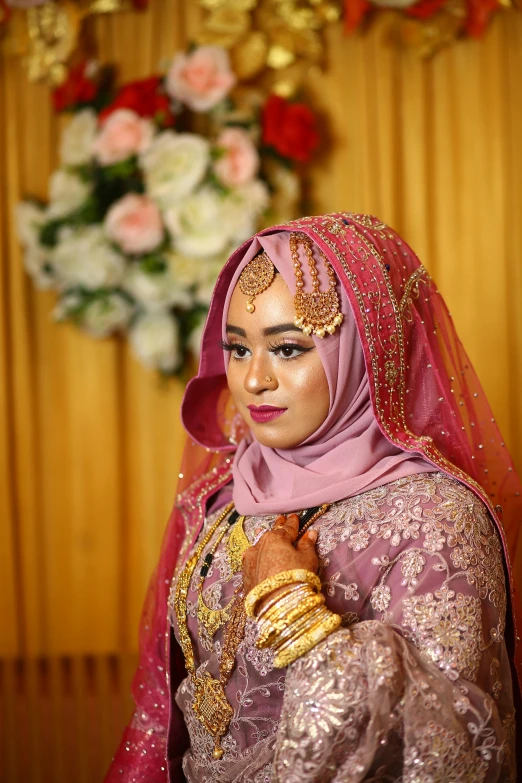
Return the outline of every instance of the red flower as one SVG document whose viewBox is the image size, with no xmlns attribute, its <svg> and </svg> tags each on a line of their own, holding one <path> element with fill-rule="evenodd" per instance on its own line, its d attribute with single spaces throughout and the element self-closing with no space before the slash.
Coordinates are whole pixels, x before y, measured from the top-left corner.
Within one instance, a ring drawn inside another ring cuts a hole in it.
<svg viewBox="0 0 522 783">
<path fill-rule="evenodd" d="M 263 115 L 263 144 L 273 148 L 281 155 L 292 160 L 304 163 L 308 162 L 320 139 L 315 116 L 306 104 L 292 103 L 277 95 L 271 95 L 265 105 Z"/>
<path fill-rule="evenodd" d="M 174 119 L 168 98 L 162 90 L 160 76 L 154 76 L 149 78 L 128 83 L 122 87 L 111 104 L 103 110 L 100 117 L 102 121 L 117 109 L 129 109 L 141 116 L 153 118 L 161 127 L 168 127 L 174 125 Z"/>
<path fill-rule="evenodd" d="M 86 76 L 87 62 L 83 62 L 78 65 L 71 68 L 65 82 L 53 91 L 52 95 L 54 108 L 58 112 L 73 108 L 79 104 L 91 103 L 95 98 L 98 91 L 98 84 L 90 78 Z"/>
<path fill-rule="evenodd" d="M 405 9 L 406 14 L 408 15 L 422 20 L 427 19 L 434 15 L 439 9 L 445 5 L 446 0 L 419 0 L 421 1 Z"/>
<path fill-rule="evenodd" d="M 11 14 L 11 10 L 6 4 L 5 0 L 0 0 L 0 34 L 2 25 L 7 24 Z"/>
<path fill-rule="evenodd" d="M 346 33 L 354 31 L 362 22 L 365 16 L 371 8 L 371 4 L 366 0 L 344 0 L 344 28 Z"/>
<path fill-rule="evenodd" d="M 501 7 L 499 0 L 468 0 L 467 5 L 468 12 L 465 27 L 466 31 L 471 37 L 478 38 L 483 35 L 487 26 L 494 11 Z"/>
</svg>

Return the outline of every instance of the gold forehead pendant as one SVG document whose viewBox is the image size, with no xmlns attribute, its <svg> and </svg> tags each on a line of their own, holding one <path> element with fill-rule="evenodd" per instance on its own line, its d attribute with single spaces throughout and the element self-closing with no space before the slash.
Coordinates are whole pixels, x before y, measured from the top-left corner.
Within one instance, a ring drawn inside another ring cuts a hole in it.
<svg viewBox="0 0 522 783">
<path fill-rule="evenodd" d="M 293 323 L 307 335 L 313 334 L 322 339 L 326 333 L 333 334 L 343 320 L 339 299 L 336 289 L 336 279 L 335 272 L 322 251 L 317 248 L 323 262 L 329 278 L 329 285 L 327 291 L 321 291 L 317 268 L 313 255 L 313 242 L 307 235 L 299 232 L 290 234 L 290 248 L 296 282 L 296 292 L 294 298 L 296 316 Z M 304 292 L 303 274 L 298 252 L 300 245 L 304 248 L 312 281 L 312 292 Z"/>
<path fill-rule="evenodd" d="M 247 298 L 246 310 L 250 313 L 255 312 L 254 298 L 263 292 L 269 287 L 273 280 L 275 275 L 275 267 L 264 250 L 249 262 L 241 273 L 238 283 L 241 291 Z"/>
<path fill-rule="evenodd" d="M 336 274 L 322 251 L 318 251 L 324 263 L 329 279 L 328 291 L 320 291 L 319 276 L 313 254 L 313 241 L 306 235 L 299 232 L 290 234 L 290 249 L 296 281 L 296 292 L 294 296 L 295 314 L 294 325 L 308 335 L 313 334 L 322 339 L 326 333 L 333 334 L 343 320 L 339 299 L 336 289 Z M 254 299 L 269 287 L 275 276 L 275 267 L 264 250 L 249 262 L 240 275 L 238 282 L 240 290 L 247 298 L 246 310 L 251 314 L 255 311 Z M 312 292 L 305 292 L 302 271 L 298 253 L 301 244 L 305 251 L 312 280 Z"/>
</svg>

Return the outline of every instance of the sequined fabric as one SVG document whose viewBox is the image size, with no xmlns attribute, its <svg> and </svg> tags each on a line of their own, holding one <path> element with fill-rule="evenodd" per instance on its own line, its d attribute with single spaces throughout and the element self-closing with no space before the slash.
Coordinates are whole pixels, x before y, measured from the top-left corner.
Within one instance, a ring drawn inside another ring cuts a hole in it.
<svg viewBox="0 0 522 783">
<path fill-rule="evenodd" d="M 255 648 L 255 624 L 249 622 L 226 693 L 235 713 L 223 746 L 226 752 L 219 762 L 212 758 L 213 743 L 192 712 L 193 689 L 189 678 L 184 680 L 175 695 L 190 734 L 190 748 L 183 757 L 183 772 L 190 783 L 269 781 L 284 783 L 369 780 L 421 783 L 449 781 L 514 781 L 513 708 L 510 669 L 503 638 L 506 608 L 506 598 L 501 545 L 486 508 L 469 489 L 440 472 L 409 477 L 336 504 L 316 523 L 322 582 L 328 606 L 342 615 L 344 627 L 286 670 L 273 669 L 271 652 Z M 201 670 L 217 676 L 222 640 L 222 629 L 211 639 L 197 621 L 197 581 L 194 577 L 188 597 L 188 625 Z M 226 535 L 215 556 L 205 582 L 204 600 L 211 609 L 228 604 L 240 579 L 227 564 Z M 276 517 L 246 518 L 244 529 L 252 544 L 273 524 Z M 211 524 L 216 515 L 210 515 L 204 526 Z"/>
</svg>

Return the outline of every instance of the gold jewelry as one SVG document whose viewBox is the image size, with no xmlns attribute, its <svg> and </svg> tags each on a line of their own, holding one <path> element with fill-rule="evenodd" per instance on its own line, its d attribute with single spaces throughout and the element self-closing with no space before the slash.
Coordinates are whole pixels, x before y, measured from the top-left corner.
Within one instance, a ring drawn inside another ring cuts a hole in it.
<svg viewBox="0 0 522 783">
<path fill-rule="evenodd" d="M 174 605 L 178 628 L 180 645 L 184 656 L 186 669 L 193 682 L 194 690 L 193 710 L 198 720 L 214 739 L 215 744 L 214 753 L 216 758 L 222 757 L 221 739 L 226 733 L 233 715 L 233 710 L 226 697 L 225 688 L 230 657 L 234 651 L 235 636 L 231 633 L 222 674 L 220 664 L 220 679 L 216 680 L 206 671 L 202 677 L 197 675 L 193 649 L 187 625 L 187 597 L 191 580 L 201 554 L 220 525 L 226 518 L 234 506 L 230 502 L 204 537 L 194 553 L 189 559 L 179 577 L 174 596 Z M 241 600 L 238 594 L 236 601 Z"/>
<path fill-rule="evenodd" d="M 294 569 L 292 570 L 284 571 L 269 577 L 254 587 L 247 595 L 245 601 L 245 608 L 248 617 L 254 617 L 256 604 L 264 597 L 274 590 L 296 582 L 305 582 L 314 586 L 320 591 L 321 583 L 317 575 L 310 571 L 303 569 Z"/>
<path fill-rule="evenodd" d="M 288 594 L 282 594 L 280 593 L 265 606 L 261 608 L 257 616 L 258 622 L 265 621 L 272 622 L 274 617 L 278 616 L 282 610 L 289 611 L 295 605 L 307 597 L 311 594 L 318 594 L 306 583 L 301 583 L 294 586 L 294 590 Z"/>
<path fill-rule="evenodd" d="M 291 644 L 286 650 L 278 652 L 274 660 L 274 666 L 277 668 L 283 668 L 301 657 L 322 641 L 340 626 L 341 620 L 340 616 L 328 610 L 324 609 L 327 614 L 323 622 L 319 623 L 315 628 L 302 635 Z"/>
<path fill-rule="evenodd" d="M 273 620 L 278 618 L 286 612 L 288 612 L 305 599 L 312 593 L 315 595 L 312 588 L 304 582 L 295 586 L 296 590 L 289 594 L 283 594 L 279 593 L 276 597 L 271 599 L 268 605 L 262 607 L 257 616 L 259 633 L 273 627 Z"/>
<path fill-rule="evenodd" d="M 231 569 L 234 574 L 239 573 L 242 569 L 242 559 L 245 552 L 251 545 L 244 531 L 243 525 L 245 517 L 241 516 L 233 526 L 230 533 L 227 544 L 227 558 Z"/>
<path fill-rule="evenodd" d="M 294 301 L 296 316 L 293 323 L 307 335 L 314 334 L 320 338 L 324 337 L 326 333 L 333 334 L 335 330 L 342 322 L 343 316 L 340 310 L 340 303 L 336 288 L 336 276 L 334 271 L 323 252 L 316 247 L 324 263 L 329 279 L 329 288 L 324 292 L 320 291 L 320 283 L 317 269 L 313 254 L 314 244 L 308 236 L 300 232 L 295 232 L 290 234 L 290 249 L 296 279 L 296 290 Z M 312 279 L 312 292 L 304 292 L 303 273 L 298 253 L 299 245 L 303 247 L 307 256 L 309 269 Z"/>
<path fill-rule="evenodd" d="M 228 524 L 224 525 L 223 529 L 217 537 L 211 549 L 205 556 L 203 565 L 200 570 L 200 578 L 197 590 L 198 594 L 197 609 L 197 614 L 198 620 L 204 627 L 210 636 L 214 636 L 218 629 L 230 619 L 230 614 L 233 604 L 233 600 L 225 607 L 218 609 L 211 609 L 205 604 L 203 594 L 203 587 L 205 578 L 212 563 L 214 555 L 227 530 L 231 527 L 231 537 L 238 522 L 242 523 L 245 517 L 240 517 L 236 514 L 229 517 Z M 242 565 L 241 557 L 236 557 L 237 553 L 233 545 L 232 556 L 235 566 L 239 560 L 239 567 L 232 569 L 234 573 L 240 572 Z M 242 534 L 246 540 L 247 546 L 249 546 L 248 540 L 241 529 Z"/>
<path fill-rule="evenodd" d="M 260 628 L 256 643 L 257 647 L 264 647 L 269 646 L 276 640 L 282 638 L 277 635 L 283 633 L 287 627 L 291 627 L 293 623 L 302 619 L 305 615 L 309 615 L 312 610 L 316 609 L 324 604 L 324 597 L 322 593 L 314 593 L 306 597 L 291 608 L 286 608 L 285 612 L 273 618 L 270 622 L 266 622 L 266 627 Z"/>
<path fill-rule="evenodd" d="M 274 605 L 280 600 L 286 597 L 290 594 L 296 591 L 301 591 L 303 586 L 299 583 L 297 583 L 289 586 L 283 590 L 274 597 L 270 599 L 262 609 L 259 615 L 258 620 L 261 616 L 261 612 L 266 612 Z"/>
<path fill-rule="evenodd" d="M 311 526 L 318 519 L 325 514 L 327 510 L 331 507 L 331 503 L 326 503 L 321 506 L 307 521 L 303 527 L 299 532 L 296 539 L 295 543 L 297 543 Z"/>
<path fill-rule="evenodd" d="M 265 382 L 269 383 L 273 380 L 271 376 L 265 376 L 264 381 L 265 379 Z"/>
<path fill-rule="evenodd" d="M 255 311 L 254 298 L 263 292 L 269 287 L 273 280 L 275 275 L 275 267 L 264 250 L 252 259 L 244 268 L 239 277 L 238 284 L 241 291 L 247 298 L 246 310 L 251 314 Z"/>
</svg>

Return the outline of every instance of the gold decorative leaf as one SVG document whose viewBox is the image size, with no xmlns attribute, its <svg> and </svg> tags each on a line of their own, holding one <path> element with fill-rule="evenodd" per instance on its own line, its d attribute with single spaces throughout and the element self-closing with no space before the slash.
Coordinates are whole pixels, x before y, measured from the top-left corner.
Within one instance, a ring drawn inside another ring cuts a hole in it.
<svg viewBox="0 0 522 783">
<path fill-rule="evenodd" d="M 294 52 L 278 44 L 275 44 L 270 47 L 268 54 L 267 61 L 268 66 L 274 69 L 279 69 L 284 68 L 294 62 L 295 58 Z"/>
<path fill-rule="evenodd" d="M 61 0 L 61 2 L 47 3 L 27 10 L 27 26 L 29 41 L 29 50 L 26 58 L 29 80 L 34 81 L 45 79 L 54 84 L 58 84 L 66 78 L 67 71 L 66 64 L 68 59 L 77 45 L 82 16 L 76 5 L 68 0 Z"/>
<path fill-rule="evenodd" d="M 248 12 L 244 11 L 237 11 L 228 7 L 224 7 L 210 13 L 205 20 L 203 29 L 198 36 L 199 43 L 204 44 L 212 44 L 221 46 L 225 48 L 229 48 L 233 46 L 249 31 L 251 24 L 251 18 Z"/>
<path fill-rule="evenodd" d="M 236 44 L 231 53 L 233 70 L 240 80 L 250 80 L 259 73 L 266 67 L 269 47 L 268 43 L 268 39 L 265 33 L 261 31 L 252 31 L 244 38 Z"/>
<path fill-rule="evenodd" d="M 257 4 L 258 0 L 200 0 L 200 4 L 203 9 L 211 11 L 224 8 L 229 9 L 235 12 L 241 12 L 253 10 Z"/>
</svg>

